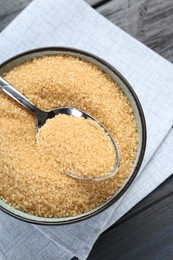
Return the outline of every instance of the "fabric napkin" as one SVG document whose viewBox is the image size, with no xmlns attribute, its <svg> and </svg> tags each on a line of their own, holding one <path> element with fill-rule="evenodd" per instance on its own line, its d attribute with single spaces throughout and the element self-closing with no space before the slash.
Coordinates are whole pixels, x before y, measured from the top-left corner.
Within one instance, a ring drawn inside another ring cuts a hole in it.
<svg viewBox="0 0 173 260">
<path fill-rule="evenodd" d="M 88 220 L 78 223 L 70 225 L 54 227 L 32 225 L 15 219 L 0 211 L 0 259 L 14 259 L 14 254 L 16 259 L 71 259 L 74 255 L 81 259 L 86 259 L 94 243 L 99 235 L 137 203 L 164 181 L 173 171 L 173 160 L 172 155 L 173 149 L 170 144 L 173 143 L 173 131 L 171 128 L 173 124 L 173 66 L 167 61 L 127 34 L 100 15 L 84 2 L 80 0 L 71 1 L 69 0 L 34 0 L 0 35 L 0 62 L 18 53 L 26 50 L 44 46 L 66 46 L 74 47 L 89 51 L 105 59 L 118 69 L 127 79 L 131 83 L 139 98 L 143 107 L 146 119 L 148 136 L 147 147 L 144 161 L 140 172 L 133 185 L 119 201 L 111 207 L 102 213 Z"/>
</svg>

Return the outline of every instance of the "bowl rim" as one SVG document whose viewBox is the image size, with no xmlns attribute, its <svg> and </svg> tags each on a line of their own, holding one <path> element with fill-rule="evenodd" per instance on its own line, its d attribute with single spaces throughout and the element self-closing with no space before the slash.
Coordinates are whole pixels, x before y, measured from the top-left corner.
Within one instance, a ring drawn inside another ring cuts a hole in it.
<svg viewBox="0 0 173 260">
<path fill-rule="evenodd" d="M 71 47 L 53 46 L 47 47 L 35 48 L 18 54 L 6 60 L 0 64 L 0 70 L 9 63 L 17 59 L 30 54 L 52 51 L 63 52 L 70 52 L 76 54 L 80 54 L 88 57 L 94 59 L 108 68 L 112 72 L 120 78 L 120 79 L 125 85 L 131 94 L 136 104 L 140 118 L 141 122 L 142 130 L 142 135 L 141 148 L 138 160 L 134 169 L 131 175 L 128 180 L 125 184 L 123 188 L 119 191 L 117 195 L 102 206 L 100 206 L 97 210 L 90 212 L 90 211 L 86 214 L 75 218 L 62 221 L 55 221 L 50 222 L 39 220 L 30 219 L 23 216 L 18 215 L 14 213 L 0 205 L 0 210 L 1 210 L 9 215 L 21 220 L 32 224 L 47 225 L 47 226 L 71 224 L 76 223 L 80 221 L 88 219 L 102 212 L 108 208 L 116 202 L 129 188 L 136 177 L 142 164 L 146 148 L 147 139 L 147 135 L 146 122 L 143 110 L 141 104 L 137 95 L 134 90 L 130 84 L 122 74 L 113 66 L 102 58 L 90 52 L 76 48 Z M 48 53 L 44 55 L 49 55 Z M 33 216 L 35 215 L 30 215 Z"/>
</svg>

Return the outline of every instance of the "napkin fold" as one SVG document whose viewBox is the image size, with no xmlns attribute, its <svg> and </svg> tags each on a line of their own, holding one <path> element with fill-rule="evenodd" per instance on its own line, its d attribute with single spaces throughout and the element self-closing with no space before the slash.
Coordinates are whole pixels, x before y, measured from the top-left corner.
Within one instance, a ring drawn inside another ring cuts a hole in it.
<svg viewBox="0 0 173 260">
<path fill-rule="evenodd" d="M 170 144 L 173 140 L 173 131 L 171 128 L 173 124 L 173 65 L 111 23 L 95 11 L 83 1 L 79 0 L 72 1 L 68 0 L 34 0 L 0 35 L 0 62 L 16 54 L 26 50 L 44 46 L 67 46 L 79 48 L 93 53 L 103 58 L 117 68 L 127 79 L 132 85 L 140 100 L 143 107 L 146 120 L 148 137 L 146 153 L 140 173 L 131 187 L 121 199 L 108 209 L 93 218 L 75 224 L 55 227 L 39 226 L 22 222 L 0 212 L 0 259 L 13 259 L 14 254 L 17 259 L 70 259 L 74 256 L 85 260 L 98 236 L 137 203 L 164 181 L 168 177 L 173 173 L 173 160 L 170 158 L 173 151 Z"/>
</svg>

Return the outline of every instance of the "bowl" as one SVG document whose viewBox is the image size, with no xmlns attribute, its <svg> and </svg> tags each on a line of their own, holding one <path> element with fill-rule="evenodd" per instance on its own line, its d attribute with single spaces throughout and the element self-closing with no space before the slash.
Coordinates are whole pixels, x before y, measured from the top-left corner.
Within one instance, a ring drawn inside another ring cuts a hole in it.
<svg viewBox="0 0 173 260">
<path fill-rule="evenodd" d="M 36 49 L 25 52 L 13 57 L 4 62 L 0 66 L 0 75 L 18 65 L 26 61 L 46 55 L 52 55 L 61 54 L 70 55 L 81 58 L 90 62 L 98 66 L 109 75 L 110 75 L 113 80 L 118 83 L 123 93 L 126 95 L 130 102 L 133 109 L 135 118 L 137 123 L 137 128 L 139 140 L 136 158 L 129 176 L 119 190 L 107 201 L 101 205 L 94 209 L 90 211 L 77 216 L 60 218 L 50 218 L 40 217 L 28 214 L 10 206 L 2 200 L 0 200 L 0 209 L 5 212 L 12 216 L 21 220 L 36 224 L 53 225 L 69 224 L 90 218 L 103 211 L 112 205 L 129 189 L 138 173 L 142 163 L 145 151 L 146 145 L 146 126 L 144 114 L 139 100 L 136 94 L 131 86 L 121 73 L 116 69 L 104 60 L 88 52 L 81 50 L 72 48 L 60 47 L 48 47 L 44 48 Z"/>
</svg>

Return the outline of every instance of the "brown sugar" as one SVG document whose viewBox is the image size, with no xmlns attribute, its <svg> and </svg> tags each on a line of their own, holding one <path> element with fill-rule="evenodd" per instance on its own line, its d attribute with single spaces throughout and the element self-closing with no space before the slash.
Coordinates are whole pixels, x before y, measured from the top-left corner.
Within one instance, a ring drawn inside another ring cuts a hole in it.
<svg viewBox="0 0 173 260">
<path fill-rule="evenodd" d="M 54 170 L 59 173 L 66 174 L 72 174 L 79 177 L 86 178 L 96 178 L 103 177 L 112 173 L 115 167 L 116 163 L 116 156 L 114 147 L 110 138 L 103 128 L 95 121 L 91 119 L 85 119 L 82 117 L 78 118 L 73 116 L 64 115 L 62 114 L 50 119 L 48 119 L 44 125 L 40 128 L 37 136 L 38 148 L 41 155 L 42 159 L 45 164 L 49 164 L 54 166 Z"/>
<path fill-rule="evenodd" d="M 116 141 L 120 152 L 121 161 L 119 170 L 114 177 L 107 180 L 97 182 L 91 181 L 76 180 L 57 170 L 54 164 L 50 162 L 50 153 L 46 152 L 44 159 L 44 164 L 41 150 L 37 141 L 35 128 L 37 123 L 34 116 L 1 91 L 0 94 L 0 127 L 1 131 L 0 138 L 0 198 L 12 206 L 18 209 L 33 215 L 45 217 L 64 217 L 78 215 L 93 209 L 105 202 L 113 196 L 125 182 L 131 172 L 136 155 L 138 140 L 137 126 L 130 103 L 119 87 L 109 76 L 96 66 L 84 60 L 75 57 L 62 55 L 48 56 L 35 59 L 14 68 L 3 76 L 23 94 L 40 108 L 44 110 L 48 110 L 59 107 L 75 107 L 85 111 L 99 120 L 109 131 Z M 58 161 L 58 153 L 56 158 Z"/>
</svg>

